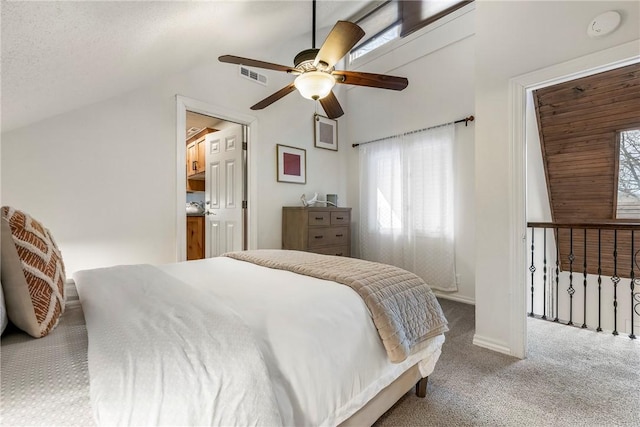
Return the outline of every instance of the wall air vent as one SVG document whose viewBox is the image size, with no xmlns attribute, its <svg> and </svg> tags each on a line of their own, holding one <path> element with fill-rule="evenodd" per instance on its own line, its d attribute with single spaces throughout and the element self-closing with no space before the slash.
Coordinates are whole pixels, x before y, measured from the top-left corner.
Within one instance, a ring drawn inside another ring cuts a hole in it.
<svg viewBox="0 0 640 427">
<path fill-rule="evenodd" d="M 240 65 L 239 67 L 239 71 L 241 76 L 248 79 L 261 84 L 265 86 L 267 85 L 267 77 L 264 75 L 256 72 L 244 66 Z"/>
</svg>

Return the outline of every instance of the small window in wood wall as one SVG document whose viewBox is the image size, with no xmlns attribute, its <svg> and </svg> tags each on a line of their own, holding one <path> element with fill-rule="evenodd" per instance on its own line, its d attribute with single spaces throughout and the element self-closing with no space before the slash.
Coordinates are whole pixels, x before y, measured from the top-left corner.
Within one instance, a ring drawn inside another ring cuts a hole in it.
<svg viewBox="0 0 640 427">
<path fill-rule="evenodd" d="M 640 219 L 640 128 L 618 132 L 618 139 L 619 152 L 618 161 L 618 172 L 616 214 L 616 219 Z"/>
<path fill-rule="evenodd" d="M 355 16 L 350 18 L 365 31 L 366 37 L 363 42 L 350 51 L 349 58 L 350 64 L 359 58 L 394 40 L 404 37 L 430 24 L 472 2 L 474 0 L 387 0 L 370 11 L 365 11 L 364 16 Z"/>
</svg>

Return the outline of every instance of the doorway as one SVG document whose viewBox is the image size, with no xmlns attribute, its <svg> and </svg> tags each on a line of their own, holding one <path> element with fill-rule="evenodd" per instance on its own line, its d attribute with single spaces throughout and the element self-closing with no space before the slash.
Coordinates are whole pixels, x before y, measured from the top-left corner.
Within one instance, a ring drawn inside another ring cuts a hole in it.
<svg viewBox="0 0 640 427">
<path fill-rule="evenodd" d="M 177 96 L 176 156 L 177 160 L 176 215 L 176 261 L 217 256 L 225 252 L 255 248 L 257 239 L 255 232 L 255 194 L 253 158 L 250 151 L 251 143 L 255 141 L 256 121 L 254 117 L 244 115 L 188 98 Z M 193 256 L 194 249 L 201 251 L 199 256 Z M 188 216 L 185 205 L 190 208 Z"/>
<path fill-rule="evenodd" d="M 510 238 L 511 242 L 510 263 L 511 302 L 511 337 L 510 354 L 519 358 L 525 358 L 527 353 L 527 306 L 526 283 L 530 272 L 526 266 L 527 252 L 525 236 L 527 232 L 526 221 L 527 206 L 526 201 L 527 182 L 526 177 L 526 152 L 527 96 L 533 90 L 583 77 L 638 62 L 637 47 L 634 41 L 626 44 L 611 48 L 511 79 L 509 83 L 509 128 L 511 155 L 510 164 L 511 177 L 510 188 Z"/>
<path fill-rule="evenodd" d="M 186 111 L 186 166 L 187 184 L 186 188 L 187 208 L 186 218 L 187 226 L 187 260 L 215 257 L 227 252 L 247 249 L 246 234 L 246 207 L 247 203 L 246 188 L 246 126 L 195 112 Z"/>
</svg>

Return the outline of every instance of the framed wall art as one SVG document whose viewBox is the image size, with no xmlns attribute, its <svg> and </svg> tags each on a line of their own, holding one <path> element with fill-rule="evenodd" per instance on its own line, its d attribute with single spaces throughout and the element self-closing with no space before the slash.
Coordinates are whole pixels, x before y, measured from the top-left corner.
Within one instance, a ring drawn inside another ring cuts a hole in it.
<svg viewBox="0 0 640 427">
<path fill-rule="evenodd" d="M 337 121 L 317 114 L 314 114 L 314 143 L 315 147 L 336 151 L 338 150 L 337 127 Z"/>
<path fill-rule="evenodd" d="M 305 184 L 306 182 L 306 150 L 299 148 L 278 144 L 277 145 L 277 182 L 283 182 Z"/>
</svg>

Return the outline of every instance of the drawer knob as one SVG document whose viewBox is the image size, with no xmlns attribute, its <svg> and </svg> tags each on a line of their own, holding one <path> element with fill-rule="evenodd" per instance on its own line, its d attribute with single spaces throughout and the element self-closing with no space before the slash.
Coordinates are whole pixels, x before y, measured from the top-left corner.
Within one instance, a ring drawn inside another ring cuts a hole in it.
<svg viewBox="0 0 640 427">
<path fill-rule="evenodd" d="M 341 237 L 344 235 L 342 234 L 336 234 L 336 237 Z"/>
<path fill-rule="evenodd" d="M 323 217 L 315 217 L 315 220 L 322 220 L 325 218 Z"/>
<path fill-rule="evenodd" d="M 345 218 L 343 217 L 336 217 L 337 220 L 342 220 Z"/>
<path fill-rule="evenodd" d="M 319 235 L 313 236 L 317 239 L 321 239 L 324 237 L 321 235 Z"/>
<path fill-rule="evenodd" d="M 337 253 L 336 256 L 343 256 L 343 253 Z"/>
</svg>

